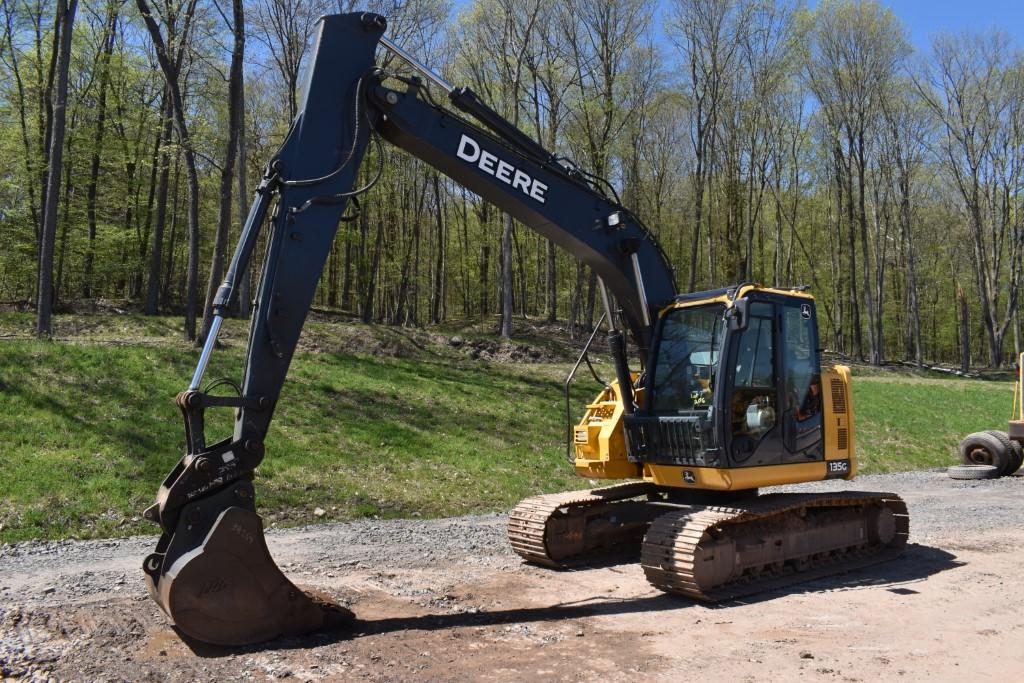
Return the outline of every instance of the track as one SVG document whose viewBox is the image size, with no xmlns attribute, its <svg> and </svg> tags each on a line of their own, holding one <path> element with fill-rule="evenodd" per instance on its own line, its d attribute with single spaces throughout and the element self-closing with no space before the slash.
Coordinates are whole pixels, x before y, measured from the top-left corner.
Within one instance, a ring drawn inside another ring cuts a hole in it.
<svg viewBox="0 0 1024 683">
<path fill-rule="evenodd" d="M 769 494 L 744 507 L 699 507 L 669 512 L 654 520 L 644 540 L 640 561 L 649 582 L 661 590 L 706 601 L 717 601 L 751 595 L 864 567 L 896 557 L 902 552 L 909 534 L 909 518 L 904 501 L 894 494 L 857 492 L 838 494 Z"/>
<path fill-rule="evenodd" d="M 645 483 L 629 483 L 597 489 L 543 495 L 523 500 L 509 515 L 508 534 L 513 550 L 528 562 L 558 568 L 582 564 L 616 552 L 640 550 L 640 560 L 649 583 L 663 591 L 706 601 L 716 601 L 749 595 L 860 568 L 895 557 L 904 549 L 909 533 L 909 518 L 905 503 L 895 494 L 850 491 L 842 494 L 769 494 L 737 507 L 674 504 L 664 501 L 655 485 Z"/>
<path fill-rule="evenodd" d="M 628 499 L 656 494 L 659 489 L 655 485 L 641 482 L 620 484 L 591 490 L 573 491 L 531 497 L 520 502 L 511 512 L 508 523 L 508 537 L 514 551 L 529 562 L 552 567 L 565 567 L 583 560 L 592 558 L 595 553 L 608 553 L 641 540 L 649 522 L 657 512 L 642 510 L 648 506 L 643 501 L 629 506 Z M 620 521 L 621 513 L 628 513 L 628 520 Z M 606 523 L 595 525 L 596 519 Z"/>
</svg>

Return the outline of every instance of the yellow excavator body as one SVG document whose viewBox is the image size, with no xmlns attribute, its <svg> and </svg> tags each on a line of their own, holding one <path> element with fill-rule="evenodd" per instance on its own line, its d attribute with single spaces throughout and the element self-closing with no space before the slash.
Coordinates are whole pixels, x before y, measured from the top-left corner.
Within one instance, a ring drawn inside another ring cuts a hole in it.
<svg viewBox="0 0 1024 683">
<path fill-rule="evenodd" d="M 618 382 L 613 380 L 586 408 L 584 415 L 574 429 L 575 470 L 580 476 L 591 479 L 641 479 L 661 486 L 716 491 L 734 491 L 824 480 L 832 478 L 853 479 L 857 472 L 854 436 L 854 417 L 850 368 L 841 364 L 821 368 L 821 386 L 826 391 L 822 402 L 824 447 L 824 459 L 816 462 L 788 463 L 734 468 L 670 465 L 633 462 L 629 459 L 624 425 L 625 411 Z M 735 303 L 727 295 L 720 295 L 672 305 L 662 310 L 661 315 L 675 309 L 719 303 L 729 307 Z M 752 286 L 740 290 L 737 297 L 755 291 L 813 301 L 813 296 L 804 292 Z M 637 403 L 642 403 L 644 389 L 634 391 Z M 842 470 L 835 470 L 836 463 L 843 463 Z M 639 374 L 633 373 L 634 383 Z"/>
<path fill-rule="evenodd" d="M 643 464 L 630 462 L 626 449 L 623 406 L 617 382 L 613 380 L 586 408 L 584 416 L 574 429 L 575 469 L 580 476 L 591 479 L 642 479 L 662 486 L 723 491 L 732 491 L 815 481 L 836 478 L 832 463 L 850 461 L 839 478 L 853 479 L 857 472 L 853 427 L 854 423 L 850 369 L 842 364 L 822 369 L 822 383 L 829 388 L 828 400 L 824 402 L 824 418 L 825 452 L 823 461 L 735 468 Z M 692 473 L 693 482 L 684 475 L 687 471 Z"/>
<path fill-rule="evenodd" d="M 760 493 L 764 488 L 835 479 L 851 480 L 857 472 L 850 368 L 842 365 L 822 366 L 813 297 L 802 290 L 784 290 L 748 284 L 725 290 L 685 295 L 660 311 L 651 355 L 655 366 L 629 375 L 630 390 L 624 392 L 620 380 L 608 382 L 572 430 L 573 464 L 578 475 L 593 480 L 628 480 L 603 488 L 538 496 L 522 501 L 511 514 L 507 531 L 514 550 L 527 561 L 554 567 L 572 566 L 611 553 L 637 554 L 649 582 L 661 590 L 711 602 L 765 591 L 886 560 L 899 555 L 910 533 L 906 504 L 895 494 L 850 491 L 809 493 Z"/>
</svg>

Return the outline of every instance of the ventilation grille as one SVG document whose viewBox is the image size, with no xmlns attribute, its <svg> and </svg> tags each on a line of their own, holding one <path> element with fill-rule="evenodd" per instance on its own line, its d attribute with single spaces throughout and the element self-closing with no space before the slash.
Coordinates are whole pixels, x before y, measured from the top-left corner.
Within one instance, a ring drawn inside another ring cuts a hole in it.
<svg viewBox="0 0 1024 683">
<path fill-rule="evenodd" d="M 848 450 L 848 428 L 839 428 L 837 436 L 837 446 L 838 450 Z"/>
<path fill-rule="evenodd" d="M 847 412 L 847 404 L 844 382 L 839 378 L 831 380 L 831 389 L 834 414 L 843 414 Z"/>
</svg>

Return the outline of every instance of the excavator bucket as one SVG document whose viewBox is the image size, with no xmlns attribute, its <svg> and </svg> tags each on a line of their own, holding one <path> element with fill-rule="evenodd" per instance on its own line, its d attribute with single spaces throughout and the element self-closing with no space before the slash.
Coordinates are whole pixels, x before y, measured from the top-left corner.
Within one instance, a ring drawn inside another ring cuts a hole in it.
<svg viewBox="0 0 1024 683">
<path fill-rule="evenodd" d="M 218 499 L 227 497 L 220 493 L 212 498 L 186 508 L 173 535 L 162 538 L 156 552 L 147 557 L 144 565 L 149 593 L 182 633 L 201 642 L 232 646 L 261 642 L 278 637 L 334 629 L 350 624 L 355 619 L 352 613 L 322 597 L 307 594 L 286 578 L 271 558 L 265 539 L 262 521 L 251 505 L 232 505 L 216 512 Z M 240 481 L 228 494 L 242 501 L 252 501 L 252 484 Z"/>
</svg>

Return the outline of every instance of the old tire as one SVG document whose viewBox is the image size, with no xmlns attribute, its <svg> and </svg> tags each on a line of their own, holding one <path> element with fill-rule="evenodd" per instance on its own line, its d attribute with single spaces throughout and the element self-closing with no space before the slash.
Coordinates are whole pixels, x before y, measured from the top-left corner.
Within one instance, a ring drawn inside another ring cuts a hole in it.
<svg viewBox="0 0 1024 683">
<path fill-rule="evenodd" d="M 1017 452 L 1014 446 L 1014 442 L 1009 437 L 1007 433 L 999 430 L 986 430 L 986 433 L 990 434 L 998 440 L 1004 447 L 1007 453 L 1005 465 L 1000 471 L 1000 476 L 1006 476 L 1010 474 L 1020 467 L 1016 462 Z"/>
<path fill-rule="evenodd" d="M 1013 457 L 1013 461 L 1007 474 L 1008 475 L 1012 475 L 1018 471 L 1024 464 L 1024 448 L 1019 441 L 1011 441 L 1011 454 Z"/>
<path fill-rule="evenodd" d="M 947 474 L 951 479 L 960 480 L 977 480 L 994 478 L 999 476 L 999 471 L 995 466 L 989 465 L 955 465 L 947 468 Z"/>
<path fill-rule="evenodd" d="M 996 436 L 988 432 L 977 432 L 967 436 L 960 442 L 959 449 L 960 458 L 963 465 L 989 465 L 995 467 L 998 475 L 1003 473 L 1010 467 L 1010 447 Z"/>
</svg>

